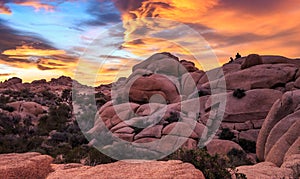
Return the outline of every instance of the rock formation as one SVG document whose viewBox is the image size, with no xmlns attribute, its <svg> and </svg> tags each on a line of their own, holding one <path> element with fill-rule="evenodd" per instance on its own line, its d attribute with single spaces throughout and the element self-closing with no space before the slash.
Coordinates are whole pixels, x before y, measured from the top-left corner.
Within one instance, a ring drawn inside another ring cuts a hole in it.
<svg viewBox="0 0 300 179">
<path fill-rule="evenodd" d="M 245 173 L 248 178 L 253 178 L 252 171 L 262 177 L 299 177 L 299 150 L 300 142 L 299 137 L 300 71 L 300 60 L 276 56 L 261 56 L 254 54 L 236 59 L 218 68 L 205 72 L 197 68 L 194 63 L 185 60 L 181 60 L 169 53 L 159 53 L 134 66 L 129 77 L 120 79 L 114 83 L 93 88 L 82 85 L 68 77 L 61 77 L 50 81 L 38 80 L 31 83 L 24 83 L 18 78 L 13 78 L 0 84 L 1 99 L 0 112 L 0 140 L 5 141 L 15 140 L 21 137 L 41 134 L 44 141 L 37 148 L 50 152 L 55 146 L 50 145 L 65 146 L 66 151 L 72 150 L 72 146 L 95 146 L 113 152 L 114 149 L 122 149 L 126 155 L 120 158 L 156 159 L 164 157 L 178 148 L 195 149 L 200 146 L 205 146 L 211 155 L 217 154 L 225 155 L 233 149 L 241 150 L 254 160 L 258 158 L 257 162 L 262 162 L 252 166 L 243 166 L 239 167 L 241 173 Z M 103 170 L 99 167 L 73 166 L 69 169 L 63 168 L 71 166 L 53 166 L 57 170 L 48 177 L 75 175 L 77 171 L 87 170 L 86 174 L 93 173 L 96 169 Z M 51 126 L 56 114 L 63 114 L 56 124 Z M 70 100 L 73 92 L 76 96 L 73 107 Z M 58 153 L 55 160 L 66 157 Z M 114 166 L 123 166 L 123 162 L 117 162 Z M 80 129 L 85 133 L 89 141 L 81 134 Z M 186 164 L 175 162 L 177 167 Z M 78 90 L 72 91 L 72 83 Z M 162 164 L 168 166 L 174 164 L 166 162 Z M 71 115 L 70 110 L 74 110 L 74 116 Z M 147 168 L 153 165 L 147 162 Z M 91 97 L 87 94 L 92 90 Z M 75 115 L 78 123 L 75 123 Z M 22 130 L 22 134 L 16 134 Z M 129 154 L 134 151 L 133 155 Z"/>
</svg>

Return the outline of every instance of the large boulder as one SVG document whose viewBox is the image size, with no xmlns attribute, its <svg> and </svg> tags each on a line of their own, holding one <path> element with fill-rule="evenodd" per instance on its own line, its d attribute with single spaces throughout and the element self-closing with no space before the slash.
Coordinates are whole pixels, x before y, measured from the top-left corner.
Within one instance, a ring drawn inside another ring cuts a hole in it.
<svg viewBox="0 0 300 179">
<path fill-rule="evenodd" d="M 64 167 L 67 165 L 56 165 L 52 168 L 56 169 L 46 178 L 50 179 L 58 179 L 62 178 L 66 179 L 87 178 L 132 178 L 136 179 L 143 178 L 188 178 L 203 179 L 205 178 L 202 172 L 196 169 L 193 165 L 188 163 L 184 163 L 180 161 L 173 160 L 169 161 L 136 161 L 120 161 L 113 163 L 101 165 L 98 165 L 94 167 L 75 165 L 71 167 Z"/>
<path fill-rule="evenodd" d="M 260 65 L 256 65 L 246 69 L 225 75 L 226 85 L 226 89 L 233 90 L 238 88 L 246 90 L 252 89 L 263 88 L 274 88 L 279 86 L 283 86 L 288 82 L 293 81 L 296 75 L 298 70 L 298 66 L 291 64 L 264 64 Z M 216 80 L 214 81 L 208 82 L 202 85 L 203 87 L 208 89 L 213 88 L 219 87 L 218 84 L 221 80 Z"/>
<path fill-rule="evenodd" d="M 146 76 L 142 76 L 136 79 L 130 87 L 129 92 L 129 100 L 134 102 L 141 103 L 155 102 L 160 103 L 175 103 L 180 101 L 179 91 L 177 89 L 173 82 L 171 81 L 166 77 L 162 75 L 158 74 L 152 74 L 154 75 Z"/>
<path fill-rule="evenodd" d="M 52 171 L 51 165 L 50 165 L 53 159 L 49 156 L 33 152 L 29 152 L 31 153 L 16 154 L 18 153 L 6 154 L 0 154 L 0 174 L 1 178 L 5 179 L 18 178 L 31 178 L 35 179 L 44 178 Z"/>
<path fill-rule="evenodd" d="M 285 93 L 280 100 L 277 100 L 272 107 L 268 115 L 265 120 L 259 134 L 256 146 L 256 151 L 258 159 L 262 161 L 267 161 L 272 162 L 280 167 L 283 162 L 288 152 L 290 155 L 295 154 L 299 154 L 300 152 L 299 150 L 295 150 L 295 144 L 299 143 L 299 139 L 300 133 L 299 128 L 300 123 L 298 119 L 300 118 L 299 103 L 300 105 L 300 90 Z"/>
<path fill-rule="evenodd" d="M 262 64 L 262 59 L 259 55 L 255 54 L 252 54 L 248 55 L 241 65 L 241 69 L 245 69 L 253 66 Z"/>
<path fill-rule="evenodd" d="M 7 104 L 7 105 L 12 107 L 17 111 L 21 113 L 27 114 L 31 114 L 37 116 L 40 114 L 41 114 L 45 111 L 43 106 L 37 103 L 33 102 L 26 102 L 22 101 L 18 101 L 16 102 L 12 102 Z"/>
<path fill-rule="evenodd" d="M 223 121 L 224 122 L 236 123 L 235 122 L 241 123 L 245 122 L 249 120 L 259 120 L 265 118 L 268 113 L 274 102 L 282 96 L 282 93 L 276 90 L 268 89 L 256 89 L 248 91 L 245 92 L 245 96 L 243 98 L 239 99 L 233 96 L 233 92 L 231 92 L 224 94 L 217 94 L 217 96 L 210 96 L 213 97 L 217 97 L 225 94 L 226 104 Z M 205 109 L 208 109 L 215 105 L 214 103 L 213 105 L 210 99 L 206 102 Z"/>
<path fill-rule="evenodd" d="M 223 155 L 227 155 L 228 153 L 229 152 L 234 149 L 239 150 L 243 150 L 241 146 L 238 144 L 232 141 L 226 140 L 214 139 L 208 144 L 207 145 L 207 150 L 210 155 L 214 155 L 216 154 Z"/>
<path fill-rule="evenodd" d="M 247 179 L 254 179 L 261 178 L 265 179 L 286 178 L 294 178 L 294 174 L 292 169 L 288 168 L 280 168 L 278 167 L 274 164 L 270 162 L 262 162 L 252 166 L 241 166 L 237 167 L 238 172 L 246 175 Z"/>
</svg>

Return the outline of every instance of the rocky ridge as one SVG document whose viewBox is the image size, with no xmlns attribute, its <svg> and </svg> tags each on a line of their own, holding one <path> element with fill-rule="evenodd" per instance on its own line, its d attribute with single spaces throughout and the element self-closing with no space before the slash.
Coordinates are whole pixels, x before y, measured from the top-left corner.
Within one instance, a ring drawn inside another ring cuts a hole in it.
<svg viewBox="0 0 300 179">
<path fill-rule="evenodd" d="M 196 149 L 200 142 L 210 141 L 206 148 L 211 155 L 218 154 L 225 155 L 234 149 L 243 151 L 253 163 L 262 162 L 252 166 L 242 166 L 237 168 L 249 178 L 254 178 L 251 172 L 255 171 L 258 176 L 265 177 L 299 177 L 299 119 L 298 112 L 300 84 L 299 60 L 276 56 L 261 56 L 253 54 L 246 57 L 239 58 L 218 68 L 205 72 L 197 69 L 193 63 L 185 60 L 180 60 L 167 52 L 154 55 L 133 68 L 133 73 L 127 78 L 123 78 L 110 85 L 104 85 L 97 87 L 93 95 L 96 97 L 97 107 L 93 110 L 97 111 L 96 119 L 92 119 L 88 124 L 80 118 L 78 124 L 90 140 L 89 145 L 99 142 L 98 134 L 105 135 L 104 131 L 111 133 L 113 137 L 139 147 L 140 152 L 151 153 L 155 156 L 170 152 L 162 149 L 181 147 L 188 149 Z M 0 84 L 0 89 L 5 97 L 10 97 L 6 105 L 15 109 L 12 113 L 6 108 L 0 111 L 12 120 L 19 118 L 24 119 L 31 115 L 32 127 L 27 131 L 35 131 L 40 119 L 49 108 L 57 103 L 70 105 L 70 94 L 62 95 L 72 88 L 72 80 L 66 76 L 46 83 L 45 79 L 30 83 L 24 83 L 16 77 Z M 77 111 L 80 117 L 89 112 L 90 97 L 83 95 L 79 104 L 72 107 L 72 110 Z M 64 129 L 60 131 L 53 131 L 54 128 L 49 131 L 49 136 L 52 141 L 66 141 L 71 137 L 63 133 Z M 26 91 L 33 91 L 37 95 L 22 98 L 19 93 L 15 98 L 13 91 L 23 91 L 28 95 Z M 106 149 L 115 148 L 114 139 L 105 143 Z M 38 95 L 44 91 L 53 91 L 56 97 L 51 98 L 50 94 Z M 220 99 L 226 99 L 226 105 L 220 107 Z M 4 127 L 0 125 L 0 133 L 7 133 Z M 65 122 L 69 123 L 75 119 L 73 115 Z M 223 116 L 221 121 L 216 114 L 220 114 L 219 108 Z M 43 142 L 44 149 L 51 146 L 47 143 Z M 159 143 L 163 139 L 168 142 Z M 216 136 L 210 135 L 216 132 Z M 10 90 L 8 95 L 6 89 Z M 223 146 L 221 151 L 219 145 Z"/>
</svg>

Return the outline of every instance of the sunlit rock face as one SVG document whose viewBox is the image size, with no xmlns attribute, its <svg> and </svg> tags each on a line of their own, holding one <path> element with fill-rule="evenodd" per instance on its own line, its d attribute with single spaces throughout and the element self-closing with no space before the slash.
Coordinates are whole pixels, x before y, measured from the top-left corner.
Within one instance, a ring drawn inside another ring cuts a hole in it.
<svg viewBox="0 0 300 179">
<path fill-rule="evenodd" d="M 159 148 L 176 147 L 175 143 L 183 142 L 182 148 L 196 149 L 200 141 L 216 138 L 213 140 L 220 138 L 219 143 L 230 146 L 239 150 L 243 150 L 255 157 L 255 145 L 261 128 L 272 106 L 285 92 L 297 89 L 294 83 L 298 77 L 299 61 L 275 56 L 268 56 L 250 55 L 246 58 L 242 57 L 219 68 L 204 72 L 196 68 L 192 62 L 178 59 L 167 53 L 162 53 L 154 55 L 133 67 L 132 73 L 128 78 L 120 80 L 112 85 L 112 100 L 101 107 L 95 120 L 94 126 L 87 133 L 92 139 L 90 144 L 97 144 L 97 136 L 105 126 L 113 136 L 136 145 L 154 143 L 171 136 L 169 144 L 161 144 Z M 223 118 L 216 130 L 216 136 L 211 136 L 210 131 L 212 127 L 211 120 L 214 116 L 216 103 L 211 98 L 225 97 L 227 106 L 223 109 Z M 226 92 L 211 94 L 211 89 L 216 89 L 224 87 Z M 234 136 L 227 138 L 221 133 L 224 129 L 229 130 Z M 160 150 L 156 147 L 147 146 L 147 151 L 155 152 Z M 210 153 L 222 153 L 210 146 Z M 107 142 L 107 146 L 113 147 L 114 140 Z M 210 82 L 208 76 L 214 73 L 214 80 Z M 219 86 L 222 79 L 226 81 L 226 86 Z M 226 140 L 234 140 L 237 146 L 230 144 Z M 281 63 L 276 63 L 276 58 Z"/>
<path fill-rule="evenodd" d="M 263 162 L 258 165 L 240 168 L 251 179 L 251 171 L 255 171 L 263 177 L 268 176 L 293 177 L 299 175 L 299 129 L 299 99 L 300 82 L 299 61 L 277 56 L 265 56 L 251 55 L 234 60 L 220 67 L 205 72 L 195 67 L 192 62 L 178 58 L 169 53 L 160 53 L 152 56 L 133 67 L 131 76 L 121 78 L 113 84 L 101 85 L 95 88 L 85 86 L 73 82 L 73 86 L 80 86 L 80 90 L 74 92 L 79 94 L 79 104 L 74 103 L 72 109 L 79 114 L 76 131 L 82 130 L 89 140 L 82 143 L 92 146 L 99 146 L 107 151 L 122 151 L 122 159 L 135 158 L 151 159 L 169 154 L 177 148 L 193 149 L 205 145 L 210 154 L 216 154 L 225 155 L 233 149 L 245 152 L 248 158 L 254 162 Z M 65 105 L 71 106 L 72 79 L 65 77 L 49 81 L 39 80 L 29 83 L 22 83 L 22 79 L 14 78 L 0 84 L 0 90 L 3 94 L 1 100 L 7 101 L 4 106 L 0 106 L 0 113 L 3 118 L 0 122 L 0 134 L 9 137 L 6 133 L 18 123 L 18 126 L 29 125 L 28 121 L 32 121 L 26 131 L 33 133 L 39 128 L 40 118 L 44 115 L 49 113 L 51 106 Z M 66 120 L 61 129 L 66 131 L 54 131 L 52 127 L 46 135 L 49 140 L 57 140 L 60 144 L 66 142 L 67 131 L 73 131 L 75 118 L 69 112 L 65 115 Z M 97 105 L 89 101 L 90 97 L 94 98 Z M 126 146 L 135 147 L 134 153 Z M 86 91 L 92 91 L 92 96 L 86 95 Z M 225 106 L 221 105 L 221 99 L 225 99 Z M 49 147 L 43 142 L 43 147 Z M 55 119 L 52 115 L 51 119 Z"/>
</svg>

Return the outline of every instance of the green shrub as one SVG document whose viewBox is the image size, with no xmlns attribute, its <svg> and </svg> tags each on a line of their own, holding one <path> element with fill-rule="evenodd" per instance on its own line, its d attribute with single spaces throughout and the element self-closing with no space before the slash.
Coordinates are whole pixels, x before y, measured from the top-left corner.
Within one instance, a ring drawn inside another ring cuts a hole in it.
<svg viewBox="0 0 300 179">
<path fill-rule="evenodd" d="M 245 139 L 239 139 L 238 144 L 239 142 L 239 144 L 246 152 L 255 153 L 256 153 L 256 142 L 247 140 Z"/>
<path fill-rule="evenodd" d="M 213 156 L 210 156 L 205 149 L 187 150 L 180 149 L 175 152 L 169 156 L 164 159 L 165 160 L 179 160 L 193 164 L 196 168 L 203 172 L 204 176 L 208 179 L 223 178 L 231 178 L 231 174 L 229 172 L 226 168 L 230 166 L 229 165 L 226 160 L 221 158 L 217 155 Z"/>
<path fill-rule="evenodd" d="M 220 179 L 218 178 L 226 179 L 230 179 L 231 177 L 230 170 L 234 172 L 237 178 L 238 179 L 246 179 L 245 175 L 238 172 L 235 168 L 237 166 L 241 163 L 244 164 L 242 161 L 237 162 L 237 158 L 241 156 L 241 160 L 247 159 L 246 158 L 246 154 L 244 153 L 240 153 L 240 151 L 234 151 L 230 152 L 228 157 L 221 157 L 217 155 L 212 156 L 207 153 L 206 149 L 201 149 L 189 150 L 179 149 L 172 154 L 162 160 L 179 160 L 193 164 L 196 168 L 203 172 L 204 175 L 206 179 Z M 250 163 L 245 163 L 248 164 Z"/>
<path fill-rule="evenodd" d="M 235 149 L 232 149 L 232 150 L 228 152 L 227 157 L 229 158 L 231 165 L 235 167 L 243 165 L 249 165 L 254 164 L 247 158 L 247 154 L 244 151 Z"/>
<path fill-rule="evenodd" d="M 15 109 L 12 107 L 5 104 L 1 104 L 0 102 L 0 108 L 9 112 L 13 112 Z"/>
<path fill-rule="evenodd" d="M 220 139 L 227 140 L 231 140 L 235 137 L 233 132 L 230 132 L 232 131 L 228 128 L 224 128 L 223 130 L 222 128 L 222 131 L 219 137 Z"/>
<path fill-rule="evenodd" d="M 233 96 L 239 99 L 243 98 L 245 95 L 246 97 L 245 90 L 243 89 L 235 89 L 233 93 Z"/>
</svg>

